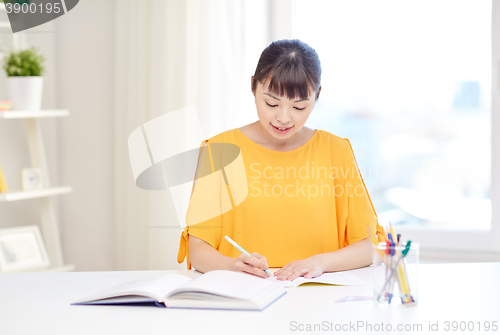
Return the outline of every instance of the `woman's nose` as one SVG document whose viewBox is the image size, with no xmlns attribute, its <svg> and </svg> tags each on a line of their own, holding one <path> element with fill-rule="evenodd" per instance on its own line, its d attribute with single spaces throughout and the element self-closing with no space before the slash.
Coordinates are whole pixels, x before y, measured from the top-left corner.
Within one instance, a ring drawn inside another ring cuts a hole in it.
<svg viewBox="0 0 500 335">
<path fill-rule="evenodd" d="M 286 110 L 288 109 L 284 109 L 278 114 L 277 119 L 281 124 L 285 125 L 291 121 L 290 113 Z"/>
</svg>

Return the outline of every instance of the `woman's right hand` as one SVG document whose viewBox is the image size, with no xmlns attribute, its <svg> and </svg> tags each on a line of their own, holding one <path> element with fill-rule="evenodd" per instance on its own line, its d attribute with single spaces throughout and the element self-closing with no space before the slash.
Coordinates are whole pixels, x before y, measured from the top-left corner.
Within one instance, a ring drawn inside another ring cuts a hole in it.
<svg viewBox="0 0 500 335">
<path fill-rule="evenodd" d="M 260 277 L 267 278 L 271 276 L 264 271 L 269 268 L 267 261 L 265 257 L 259 254 L 254 252 L 250 256 L 244 253 L 240 254 L 233 265 L 232 271 L 242 272 L 252 274 Z"/>
</svg>

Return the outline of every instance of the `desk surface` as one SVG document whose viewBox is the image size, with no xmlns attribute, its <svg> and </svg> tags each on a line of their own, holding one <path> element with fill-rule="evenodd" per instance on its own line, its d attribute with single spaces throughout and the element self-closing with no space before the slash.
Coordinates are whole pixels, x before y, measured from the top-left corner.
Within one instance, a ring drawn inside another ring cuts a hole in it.
<svg viewBox="0 0 500 335">
<path fill-rule="evenodd" d="M 433 334 L 446 333 L 446 321 L 450 321 L 448 333 L 500 334 L 500 330 L 485 332 L 486 322 L 495 323 L 500 329 L 500 263 L 469 263 L 465 264 L 445 264 L 419 265 L 419 302 L 417 306 L 397 308 L 377 307 L 372 301 L 334 302 L 346 296 L 372 296 L 372 267 L 352 271 L 369 285 L 363 286 L 311 286 L 287 289 L 287 294 L 263 311 L 228 311 L 119 306 L 71 306 L 71 302 L 105 288 L 125 282 L 158 274 L 177 272 L 197 276 L 197 272 L 183 271 L 91 272 L 0 274 L 0 335 L 19 334 L 198 334 L 245 334 L 350 333 L 354 334 L 377 333 L 391 325 L 393 334 Z M 397 331 L 398 324 L 404 327 L 422 327 L 420 331 Z M 467 326 L 471 331 L 452 331 L 453 321 L 458 321 L 457 327 Z M 439 331 L 429 332 L 429 323 L 435 325 L 437 321 Z M 308 326 L 318 331 L 305 331 Z M 343 327 L 344 331 L 337 331 Z"/>
</svg>

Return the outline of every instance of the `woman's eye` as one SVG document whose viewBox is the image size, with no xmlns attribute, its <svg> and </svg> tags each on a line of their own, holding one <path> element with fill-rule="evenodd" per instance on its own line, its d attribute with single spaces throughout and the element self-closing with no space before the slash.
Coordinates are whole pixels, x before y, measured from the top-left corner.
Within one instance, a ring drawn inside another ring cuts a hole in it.
<svg viewBox="0 0 500 335">
<path fill-rule="evenodd" d="M 295 107 L 296 109 L 301 111 L 305 109 L 305 108 L 306 107 L 302 108 Z"/>
<path fill-rule="evenodd" d="M 277 107 L 277 105 L 272 105 L 266 102 L 267 105 L 271 107 Z"/>
</svg>

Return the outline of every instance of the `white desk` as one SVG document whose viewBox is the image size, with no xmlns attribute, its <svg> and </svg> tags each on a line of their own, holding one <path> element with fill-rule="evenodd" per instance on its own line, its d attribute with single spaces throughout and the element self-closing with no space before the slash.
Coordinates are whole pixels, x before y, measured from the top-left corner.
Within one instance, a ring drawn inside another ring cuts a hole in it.
<svg viewBox="0 0 500 335">
<path fill-rule="evenodd" d="M 375 306 L 372 301 L 335 303 L 339 299 L 348 295 L 369 296 L 373 293 L 371 285 L 354 287 L 311 286 L 288 289 L 287 294 L 262 312 L 173 309 L 153 307 L 107 306 L 71 306 L 71 302 L 102 289 L 125 282 L 170 271 L 43 273 L 0 274 L 0 335 L 23 334 L 274 334 L 311 334 L 316 333 L 381 334 L 386 332 L 367 331 L 366 322 L 373 327 L 390 324 L 393 328 L 392 334 L 444 334 L 500 334 L 500 330 L 484 332 L 484 321 L 495 321 L 500 329 L 500 263 L 470 263 L 466 264 L 450 264 L 420 265 L 420 298 L 417 306 L 394 309 Z M 344 330 L 350 324 L 364 324 L 354 331 L 354 327 L 347 331 L 293 331 L 292 321 L 302 325 L 330 323 L 344 325 Z M 474 331 L 445 331 L 445 321 L 473 322 Z M 371 283 L 372 268 L 363 268 L 354 271 L 366 283 Z M 395 331 L 398 324 L 409 326 L 421 324 L 423 331 Z M 428 332 L 429 323 L 439 322 L 439 332 Z M 478 331 L 478 322 L 481 322 L 481 332 Z M 196 277 L 195 271 L 189 274 Z"/>
</svg>

